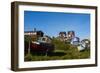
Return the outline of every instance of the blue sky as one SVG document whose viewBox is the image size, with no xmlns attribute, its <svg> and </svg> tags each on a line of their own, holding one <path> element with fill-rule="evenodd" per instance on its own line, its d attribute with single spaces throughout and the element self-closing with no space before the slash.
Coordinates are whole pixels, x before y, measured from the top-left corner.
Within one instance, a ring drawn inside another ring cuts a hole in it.
<svg viewBox="0 0 100 73">
<path fill-rule="evenodd" d="M 69 13 L 53 12 L 44 12 L 28 11 L 24 11 L 24 31 L 30 31 L 34 29 L 35 27 L 37 30 L 41 30 L 45 33 L 44 34 L 53 37 L 51 36 L 56 36 L 54 37 L 58 36 L 59 32 L 62 31 L 67 31 L 65 32 L 70 31 L 72 30 L 75 31 L 76 36 L 80 38 L 80 39 L 89 38 L 90 36 L 90 14 L 76 13 Z"/>
</svg>

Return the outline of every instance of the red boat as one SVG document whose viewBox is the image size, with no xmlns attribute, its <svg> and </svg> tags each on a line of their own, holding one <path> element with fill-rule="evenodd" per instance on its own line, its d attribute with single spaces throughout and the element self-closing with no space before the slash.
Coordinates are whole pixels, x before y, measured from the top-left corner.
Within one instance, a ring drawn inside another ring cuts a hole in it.
<svg viewBox="0 0 100 73">
<path fill-rule="evenodd" d="M 30 45 L 30 51 L 33 52 L 50 52 L 54 51 L 54 45 L 50 43 L 43 43 L 35 42 L 31 42 Z M 28 43 L 25 43 L 25 51 L 27 54 L 29 46 Z"/>
<path fill-rule="evenodd" d="M 50 52 L 54 50 L 54 45 L 49 43 L 42 43 L 36 42 L 32 42 L 30 46 L 30 47 L 32 51 L 43 51 L 41 52 L 46 51 Z"/>
</svg>

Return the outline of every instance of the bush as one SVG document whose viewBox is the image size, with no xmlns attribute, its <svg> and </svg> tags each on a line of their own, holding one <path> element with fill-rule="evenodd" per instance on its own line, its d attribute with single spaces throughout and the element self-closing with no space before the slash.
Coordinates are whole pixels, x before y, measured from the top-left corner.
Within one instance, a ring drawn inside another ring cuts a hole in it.
<svg viewBox="0 0 100 73">
<path fill-rule="evenodd" d="M 31 54 L 27 54 L 24 59 L 26 61 L 32 61 L 33 56 Z"/>
<path fill-rule="evenodd" d="M 65 50 L 69 49 L 71 45 L 69 44 L 59 40 L 55 38 L 54 39 L 53 37 L 52 42 L 55 46 L 55 49 L 60 50 Z"/>
</svg>

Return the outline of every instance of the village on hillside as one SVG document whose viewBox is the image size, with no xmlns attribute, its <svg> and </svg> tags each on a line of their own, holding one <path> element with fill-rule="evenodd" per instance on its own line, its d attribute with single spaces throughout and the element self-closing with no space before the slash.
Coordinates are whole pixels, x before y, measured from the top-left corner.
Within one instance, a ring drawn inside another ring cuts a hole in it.
<svg viewBox="0 0 100 73">
<path fill-rule="evenodd" d="M 46 60 L 52 60 L 67 59 L 74 59 L 89 58 L 90 56 L 90 41 L 89 39 L 85 39 L 81 40 L 80 39 L 75 33 L 75 31 L 64 31 L 58 32 L 58 36 L 56 38 L 55 36 L 53 37 L 49 36 L 42 31 L 43 30 L 37 30 L 35 27 L 33 31 L 25 31 L 24 34 L 24 38 L 25 38 L 24 42 L 26 43 L 24 43 L 25 47 L 24 45 L 25 49 L 25 61 Z"/>
</svg>

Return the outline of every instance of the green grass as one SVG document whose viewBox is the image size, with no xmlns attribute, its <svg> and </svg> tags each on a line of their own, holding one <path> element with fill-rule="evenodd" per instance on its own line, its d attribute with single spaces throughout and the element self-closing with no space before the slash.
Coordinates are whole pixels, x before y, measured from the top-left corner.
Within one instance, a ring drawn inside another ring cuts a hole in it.
<svg viewBox="0 0 100 73">
<path fill-rule="evenodd" d="M 85 59 L 90 57 L 90 50 L 86 50 L 79 52 L 78 50 L 77 53 L 72 53 L 72 51 L 68 51 L 58 50 L 53 51 L 55 52 L 49 53 L 47 55 L 45 54 L 37 54 L 39 55 L 31 53 L 26 55 L 25 57 L 25 61 L 40 61 L 53 60 L 61 60 L 74 59 Z"/>
</svg>

